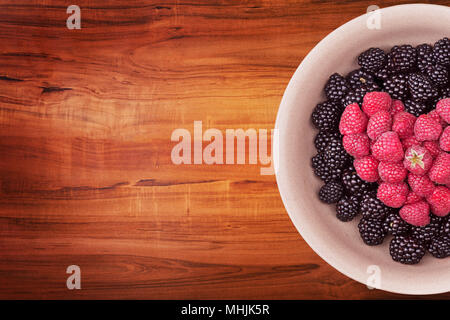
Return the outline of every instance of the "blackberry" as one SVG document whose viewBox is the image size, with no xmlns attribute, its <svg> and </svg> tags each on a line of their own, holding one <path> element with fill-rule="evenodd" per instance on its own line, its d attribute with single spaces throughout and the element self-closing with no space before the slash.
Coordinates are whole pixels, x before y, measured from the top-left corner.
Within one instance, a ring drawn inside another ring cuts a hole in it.
<svg viewBox="0 0 450 320">
<path fill-rule="evenodd" d="M 429 78 L 422 74 L 416 73 L 411 73 L 408 78 L 408 85 L 411 96 L 413 100 L 420 101 L 424 102 L 438 95 L 438 92 L 431 82 Z"/>
<path fill-rule="evenodd" d="M 359 202 L 357 197 L 353 196 L 347 196 L 338 201 L 337 205 L 336 206 L 336 216 L 340 221 L 347 222 L 352 220 L 359 212 Z"/>
<path fill-rule="evenodd" d="M 347 75 L 347 81 L 353 89 L 355 89 L 363 85 L 370 85 L 375 83 L 374 75 L 373 74 L 362 69 L 358 69 L 351 72 Z"/>
<path fill-rule="evenodd" d="M 400 235 L 406 235 L 410 230 L 410 225 L 403 220 L 399 215 L 398 213 L 390 213 L 386 218 L 383 225 L 386 232 L 395 236 Z"/>
<path fill-rule="evenodd" d="M 417 117 L 430 111 L 430 107 L 426 104 L 421 102 L 417 102 L 412 100 L 406 100 L 404 101 L 405 109 L 406 111 L 412 114 Z"/>
<path fill-rule="evenodd" d="M 323 154 L 318 154 L 312 158 L 312 165 L 314 173 L 318 177 L 325 182 L 337 181 L 341 180 L 341 179 L 343 172 L 341 169 L 334 169 L 329 167 L 323 158 Z"/>
<path fill-rule="evenodd" d="M 419 69 L 419 70 L 423 71 L 428 67 L 434 65 L 433 48 L 431 45 L 427 44 L 422 44 L 416 47 L 417 55 L 417 65 Z"/>
<path fill-rule="evenodd" d="M 392 98 L 401 100 L 405 99 L 408 94 L 408 79 L 407 75 L 403 74 L 397 74 L 399 75 L 394 75 L 386 80 L 383 85 L 386 92 L 389 93 Z"/>
<path fill-rule="evenodd" d="M 370 83 L 372 84 L 362 85 L 354 89 L 354 90 L 349 91 L 346 95 L 341 101 L 342 105 L 344 106 L 348 106 L 349 104 L 356 103 L 361 104 L 366 93 L 380 90 L 380 87 L 375 83 Z"/>
<path fill-rule="evenodd" d="M 447 217 L 442 223 L 440 233 L 441 236 L 450 236 L 450 219 L 447 215 Z"/>
<path fill-rule="evenodd" d="M 446 37 L 434 43 L 433 51 L 433 55 L 436 62 L 436 63 L 440 64 L 444 66 L 450 66 L 450 40 Z"/>
<path fill-rule="evenodd" d="M 327 99 L 332 100 L 338 100 L 342 99 L 349 90 L 350 88 L 349 84 L 347 82 L 344 77 L 337 73 L 332 74 L 327 82 L 324 89 Z"/>
<path fill-rule="evenodd" d="M 415 48 L 410 45 L 404 45 L 400 46 L 394 46 L 391 50 L 390 54 L 391 54 L 392 67 L 395 72 L 406 72 L 411 70 L 415 67 L 417 59 L 417 53 Z"/>
<path fill-rule="evenodd" d="M 422 244 L 415 240 L 406 236 L 395 236 L 391 241 L 389 248 L 391 257 L 394 261 L 399 262 L 403 264 L 408 264 L 410 265 L 419 263 L 422 258 L 425 254 L 425 249 Z"/>
<path fill-rule="evenodd" d="M 369 219 L 378 219 L 383 220 L 388 214 L 392 212 L 392 209 L 388 207 L 378 199 L 374 193 L 367 193 L 363 195 L 360 205 L 360 211 L 363 217 Z"/>
<path fill-rule="evenodd" d="M 336 139 L 342 139 L 342 135 L 338 132 L 320 131 L 319 131 L 314 140 L 314 144 L 318 152 L 318 153 L 322 153 L 331 141 L 331 140 Z"/>
<path fill-rule="evenodd" d="M 436 216 L 432 216 L 429 224 L 425 226 L 421 227 L 413 226 L 411 230 L 411 237 L 418 241 L 422 243 L 426 243 L 430 242 L 433 238 L 439 235 L 441 227 L 442 218 Z"/>
<path fill-rule="evenodd" d="M 447 98 L 450 98 L 450 86 L 446 87 L 439 90 L 439 94 L 437 98 L 435 99 L 435 103 L 436 103 L 440 100 Z M 450 80 L 449 83 L 450 85 Z"/>
<path fill-rule="evenodd" d="M 446 68 L 442 66 L 438 65 L 433 65 L 435 66 L 429 66 L 424 70 L 431 81 L 435 86 L 442 86 L 448 83 L 448 72 Z"/>
<path fill-rule="evenodd" d="M 383 226 L 383 222 L 379 220 L 375 220 L 364 218 L 362 218 L 358 225 L 359 232 L 362 239 L 364 243 L 370 246 L 378 245 L 382 243 L 386 235 L 386 233 Z"/>
<path fill-rule="evenodd" d="M 380 69 L 374 73 L 374 74 L 376 78 L 379 82 L 382 82 L 388 79 L 392 74 L 392 70 L 389 69 L 388 65 L 385 65 Z"/>
<path fill-rule="evenodd" d="M 444 237 L 438 237 L 433 239 L 430 244 L 428 248 L 428 250 L 435 258 L 439 258 L 441 259 L 450 256 L 450 239 L 449 235 Z"/>
<path fill-rule="evenodd" d="M 314 110 L 312 114 L 312 122 L 314 126 L 320 130 L 331 131 L 336 131 L 337 129 L 341 114 L 342 114 L 342 110 L 341 105 L 337 103 L 332 101 L 327 101 L 317 105 Z"/>
<path fill-rule="evenodd" d="M 335 138 L 330 141 L 324 152 L 324 159 L 329 167 L 334 168 L 343 168 L 351 160 L 351 156 L 347 153 L 343 146 L 342 140 Z"/>
<path fill-rule="evenodd" d="M 358 197 L 362 197 L 366 193 L 374 189 L 374 184 L 369 183 L 361 179 L 357 174 L 354 168 L 352 167 L 345 170 L 342 177 L 342 182 L 344 185 L 345 189 L 348 194 L 353 195 Z"/>
<path fill-rule="evenodd" d="M 322 186 L 319 192 L 319 199 L 324 202 L 329 204 L 338 202 L 342 197 L 343 195 L 344 189 L 341 183 L 337 182 L 329 182 Z"/>
<path fill-rule="evenodd" d="M 363 69 L 370 72 L 375 72 L 384 66 L 386 63 L 387 58 L 385 53 L 382 49 L 378 48 L 369 48 L 369 49 L 361 53 L 358 57 L 358 63 L 361 67 Z"/>
</svg>

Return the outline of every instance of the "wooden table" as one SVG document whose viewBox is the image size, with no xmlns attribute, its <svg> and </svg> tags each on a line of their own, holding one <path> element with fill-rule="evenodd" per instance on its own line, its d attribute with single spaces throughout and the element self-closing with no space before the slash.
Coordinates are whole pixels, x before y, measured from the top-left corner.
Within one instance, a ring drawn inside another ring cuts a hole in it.
<svg viewBox="0 0 450 320">
<path fill-rule="evenodd" d="M 27 298 L 248 299 L 390 298 L 403 296 L 371 290 L 339 273 L 316 255 L 297 233 L 284 208 L 273 175 L 260 175 L 260 165 L 174 165 L 171 159 L 171 134 L 177 127 L 193 131 L 194 121 L 202 121 L 203 129 L 273 129 L 278 106 L 286 85 L 299 63 L 317 42 L 338 26 L 363 13 L 374 1 L 355 1 L 339 4 L 329 1 L 221 1 L 117 1 L 83 0 L 75 2 L 81 9 L 81 29 L 69 30 L 66 26 L 68 1 L 37 1 L 11 0 L 0 2 L 0 156 L 0 298 Z M 68 290 L 66 267 L 77 264 L 81 269 L 81 290 Z M 382 8 L 400 1 L 378 1 Z M 450 293 L 437 297 L 449 299 Z"/>
</svg>

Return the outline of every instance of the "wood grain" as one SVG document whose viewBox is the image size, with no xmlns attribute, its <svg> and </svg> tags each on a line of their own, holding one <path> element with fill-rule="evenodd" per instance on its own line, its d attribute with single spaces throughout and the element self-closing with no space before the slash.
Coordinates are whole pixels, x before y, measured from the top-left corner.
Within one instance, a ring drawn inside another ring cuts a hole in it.
<svg viewBox="0 0 450 320">
<path fill-rule="evenodd" d="M 318 41 L 341 24 L 365 12 L 371 1 L 354 1 L 339 3 L 328 1 L 206 0 L 184 1 L 76 1 L 81 8 L 81 30 L 67 30 L 67 1 L 4 1 L 0 2 L 0 187 L 0 298 L 183 299 L 251 299 L 388 298 L 405 297 L 367 288 L 339 273 L 318 257 L 301 238 L 291 223 L 280 199 L 274 176 L 260 176 L 258 165 L 174 165 L 169 157 L 174 143 L 169 140 L 175 128 L 193 129 L 193 121 L 202 120 L 204 128 L 228 129 L 243 128 L 269 129 L 273 127 L 279 103 L 288 81 L 301 60 Z M 71 264 L 80 265 L 82 272 L 82 290 L 67 290 L 65 270 Z M 379 1 L 378 5 L 383 7 L 407 1 Z M 436 297 L 449 298 L 449 293 Z M 433 1 L 448 5 L 449 1 Z"/>
</svg>

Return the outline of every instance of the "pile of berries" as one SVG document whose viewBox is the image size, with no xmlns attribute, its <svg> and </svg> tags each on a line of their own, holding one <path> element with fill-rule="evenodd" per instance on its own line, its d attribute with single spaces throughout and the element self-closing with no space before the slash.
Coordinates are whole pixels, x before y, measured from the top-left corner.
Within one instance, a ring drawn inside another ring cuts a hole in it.
<svg viewBox="0 0 450 320">
<path fill-rule="evenodd" d="M 336 217 L 342 221 L 349 221 L 361 214 L 358 230 L 364 243 L 371 246 L 381 244 L 388 235 L 394 236 L 390 242 L 390 253 L 394 261 L 406 264 L 417 264 L 428 250 L 436 259 L 450 256 L 450 106 L 450 39 L 444 38 L 432 45 L 424 44 L 414 47 L 409 45 L 395 46 L 387 53 L 378 48 L 370 48 L 359 55 L 358 62 L 361 68 L 351 72 L 345 77 L 336 73 L 331 76 L 325 86 L 326 101 L 317 105 L 312 114 L 312 122 L 319 131 L 314 140 L 317 153 L 312 160 L 313 171 L 325 183 L 319 191 L 319 198 L 328 204 L 336 203 Z"/>
</svg>

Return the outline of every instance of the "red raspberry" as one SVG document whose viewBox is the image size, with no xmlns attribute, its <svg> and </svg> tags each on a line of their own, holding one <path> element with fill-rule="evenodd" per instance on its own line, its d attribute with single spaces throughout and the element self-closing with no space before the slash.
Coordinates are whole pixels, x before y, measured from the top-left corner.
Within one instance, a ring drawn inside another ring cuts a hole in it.
<svg viewBox="0 0 450 320">
<path fill-rule="evenodd" d="M 392 131 L 397 132 L 397 133 L 401 139 L 409 137 L 414 135 L 414 124 L 416 120 L 415 116 L 407 112 L 401 111 L 403 112 L 399 112 L 394 116 L 393 120 Z"/>
<path fill-rule="evenodd" d="M 342 114 L 339 127 L 341 134 L 345 135 L 347 134 L 351 134 L 364 133 L 366 129 L 368 119 L 366 115 L 362 112 L 357 102 L 347 106 Z"/>
<path fill-rule="evenodd" d="M 438 184 L 449 184 L 450 182 L 450 154 L 445 152 L 441 152 L 436 158 L 428 174 L 431 180 Z"/>
<path fill-rule="evenodd" d="M 438 140 L 440 135 L 442 131 L 442 127 L 439 122 L 435 121 L 433 118 L 426 114 L 421 114 L 417 119 L 415 123 L 414 128 L 415 137 L 420 141 L 429 141 Z"/>
<path fill-rule="evenodd" d="M 374 157 L 380 161 L 394 162 L 398 162 L 402 160 L 404 155 L 403 148 L 397 133 L 389 131 L 384 133 L 380 136 L 372 147 L 372 153 Z"/>
<path fill-rule="evenodd" d="M 410 173 L 408 176 L 408 183 L 412 190 L 414 192 L 418 195 L 422 197 L 426 197 L 431 195 L 433 193 L 435 186 L 434 184 L 427 175 L 420 176 Z"/>
<path fill-rule="evenodd" d="M 434 109 L 427 114 L 434 120 L 440 123 L 442 125 L 440 126 L 445 126 L 445 121 L 441 118 L 436 110 L 437 109 Z"/>
<path fill-rule="evenodd" d="M 391 130 L 392 124 L 392 118 L 389 112 L 384 110 L 383 110 L 376 113 L 370 117 L 367 126 L 367 135 L 368 135 L 370 139 L 375 140 L 384 133 Z"/>
<path fill-rule="evenodd" d="M 438 145 L 437 141 L 426 141 L 421 144 L 429 151 L 433 158 L 435 158 L 440 152 L 439 143 Z"/>
<path fill-rule="evenodd" d="M 390 109 L 392 101 L 390 95 L 385 92 L 370 92 L 364 96 L 362 105 L 362 109 L 369 117 L 382 110 L 387 111 Z"/>
<path fill-rule="evenodd" d="M 361 179 L 366 181 L 369 182 L 374 182 L 378 181 L 379 177 L 377 168 L 379 163 L 373 156 L 367 156 L 357 159 L 355 159 L 353 163 L 355 169 L 358 175 Z"/>
<path fill-rule="evenodd" d="M 431 210 L 435 215 L 440 216 L 445 216 L 449 214 L 450 210 L 450 189 L 444 186 L 437 186 L 431 196 L 427 198 L 428 203 L 430 204 Z"/>
<path fill-rule="evenodd" d="M 391 106 L 389 110 L 390 114 L 393 116 L 397 113 L 403 111 L 405 111 L 405 107 L 402 101 L 393 99 L 392 102 Z"/>
<path fill-rule="evenodd" d="M 361 133 L 357 134 L 345 135 L 343 138 L 343 145 L 345 150 L 351 155 L 355 158 L 359 158 L 369 154 L 370 152 L 370 146 L 369 139 L 367 135 L 363 133 Z"/>
<path fill-rule="evenodd" d="M 439 101 L 436 105 L 436 110 L 437 112 L 443 120 L 445 120 L 446 123 L 450 123 L 450 98 L 446 98 Z"/>
<path fill-rule="evenodd" d="M 429 206 L 427 202 L 423 201 L 420 201 L 415 203 L 406 205 L 400 209 L 400 216 L 403 220 L 412 225 L 417 226 L 427 226 L 430 222 L 429 210 Z"/>
<path fill-rule="evenodd" d="M 433 157 L 427 149 L 419 145 L 415 145 L 407 149 L 405 153 L 405 158 L 403 162 L 405 168 L 414 174 L 419 175 L 423 175 L 431 168 L 433 161 Z"/>
<path fill-rule="evenodd" d="M 397 183 L 395 184 L 384 182 L 379 185 L 377 193 L 377 198 L 381 201 L 386 205 L 390 207 L 396 208 L 400 208 L 405 202 L 409 191 L 406 183 Z"/>
<path fill-rule="evenodd" d="M 414 136 L 410 136 L 412 137 L 405 138 L 401 140 L 402 142 L 403 147 L 405 150 L 409 148 L 414 145 L 421 145 L 421 141 L 420 143 Z"/>
<path fill-rule="evenodd" d="M 380 162 L 378 168 L 378 172 L 380 177 L 382 181 L 390 183 L 399 183 L 403 181 L 406 177 L 407 175 L 407 171 L 406 169 L 401 162 L 396 163 L 384 162 Z"/>
<path fill-rule="evenodd" d="M 418 202 L 424 199 L 415 193 L 411 191 L 410 191 L 407 197 L 405 204 L 410 204 Z"/>
<path fill-rule="evenodd" d="M 449 152 L 450 150 L 450 126 L 447 126 L 444 130 L 439 140 L 439 145 L 442 150 Z"/>
</svg>

